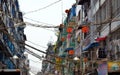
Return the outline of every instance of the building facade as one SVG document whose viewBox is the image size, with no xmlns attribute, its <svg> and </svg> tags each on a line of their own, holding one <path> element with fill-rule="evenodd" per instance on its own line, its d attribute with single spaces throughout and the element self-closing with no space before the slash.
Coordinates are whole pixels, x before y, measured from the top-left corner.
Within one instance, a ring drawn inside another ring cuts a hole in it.
<svg viewBox="0 0 120 75">
<path fill-rule="evenodd" d="M 17 69 L 24 70 L 25 72 L 21 71 L 24 73 L 26 72 L 27 73 L 28 71 L 28 68 L 26 68 L 24 63 L 27 58 L 26 58 L 24 54 L 25 50 L 25 46 L 24 44 L 26 40 L 26 35 L 24 33 L 25 24 L 24 24 L 22 12 L 20 11 L 19 4 L 18 0 L 0 0 L 0 69 Z M 19 59 L 14 59 L 13 56 L 17 56 L 18 58 Z M 29 74 L 22 74 L 24 75 L 28 75 Z M 26 69 L 27 71 L 25 71 Z"/>
<path fill-rule="evenodd" d="M 120 74 L 120 57 L 119 59 L 120 53 L 120 33 L 119 35 L 120 29 L 120 20 L 119 22 L 120 14 L 120 4 L 119 6 L 120 0 L 76 0 L 76 3 L 72 5 L 72 6 L 70 9 L 66 10 L 65 11 L 67 15 L 66 20 L 65 18 L 64 23 L 61 24 L 59 28 L 58 40 L 57 41 L 54 49 L 55 53 L 55 55 L 59 56 L 60 60 L 56 60 L 56 64 L 57 63 L 64 65 L 63 67 L 57 66 L 57 69 L 56 67 L 55 72 L 59 72 L 59 74 L 57 75 L 88 75 L 106 75 L 112 73 L 116 74 L 117 75 L 116 73 Z M 73 59 L 74 57 L 78 57 L 79 59 L 78 61 L 74 61 Z"/>
<path fill-rule="evenodd" d="M 90 73 L 88 74 L 92 73 L 92 71 L 96 72 L 96 69 L 98 74 L 98 75 L 102 75 L 108 73 L 114 72 L 115 71 L 119 72 L 118 65 L 117 67 L 113 67 L 118 69 L 114 70 L 116 69 L 112 70 L 112 68 L 110 64 L 112 61 L 112 64 L 116 64 L 117 61 L 117 66 L 119 62 L 119 38 L 118 36 L 120 24 L 118 18 L 119 20 L 119 8 L 120 6 L 118 4 L 119 0 L 85 0 L 78 0 L 78 5 L 82 5 L 80 6 L 82 7 L 80 11 L 82 11 L 79 17 L 82 16 L 82 17 L 80 21 L 81 22 L 77 22 L 81 25 L 85 25 L 83 24 L 84 22 L 89 28 L 89 32 L 87 34 L 83 34 L 84 36 L 81 43 L 83 44 L 82 49 L 83 49 L 82 58 L 87 57 L 87 59 L 88 59 L 86 63 L 84 61 L 84 71 L 83 71 L 85 74 Z M 91 68 L 91 72 L 90 70 L 89 68 Z M 82 23 L 81 21 L 83 21 L 83 23 Z M 114 44 L 113 42 L 114 40 Z M 95 75 L 97 75 L 96 73 Z"/>
</svg>

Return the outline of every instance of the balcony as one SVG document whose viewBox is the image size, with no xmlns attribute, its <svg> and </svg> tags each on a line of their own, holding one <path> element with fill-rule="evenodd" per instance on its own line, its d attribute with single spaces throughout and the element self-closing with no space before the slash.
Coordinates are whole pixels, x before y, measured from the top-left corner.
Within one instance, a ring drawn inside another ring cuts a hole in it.
<svg viewBox="0 0 120 75">
<path fill-rule="evenodd" d="M 8 36 L 4 34 L 3 36 L 3 40 L 1 40 L 1 43 L 3 47 L 0 47 L 5 49 L 2 49 L 6 51 L 4 51 L 7 55 L 8 56 L 13 56 L 15 52 L 15 48 L 13 43 L 9 40 Z"/>
</svg>

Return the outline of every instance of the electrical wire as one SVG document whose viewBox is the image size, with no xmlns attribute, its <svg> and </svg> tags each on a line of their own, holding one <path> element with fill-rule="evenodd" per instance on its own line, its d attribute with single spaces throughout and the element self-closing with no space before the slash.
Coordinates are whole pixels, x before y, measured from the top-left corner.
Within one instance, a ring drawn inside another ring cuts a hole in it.
<svg viewBox="0 0 120 75">
<path fill-rule="evenodd" d="M 24 48 L 27 50 L 25 51 L 32 55 L 40 59 L 41 60 L 42 60 L 42 56 L 40 56 L 37 54 L 31 51 L 27 48 Z"/>
<path fill-rule="evenodd" d="M 30 18 L 24 17 L 26 19 L 30 20 L 34 22 L 41 23 L 47 25 L 51 25 L 55 26 L 55 25 L 42 22 L 35 20 L 34 20 Z M 43 29 L 55 32 L 54 30 L 50 30 L 45 28 Z"/>
<path fill-rule="evenodd" d="M 43 62 L 33 60 L 31 59 L 28 60 L 35 62 L 36 63 L 41 63 Z"/>
<path fill-rule="evenodd" d="M 2 30 L 10 28 L 22 26 L 27 25 L 35 27 L 46 28 L 59 28 L 59 26 L 43 26 L 38 24 L 34 24 L 29 22 L 22 22 L 20 23 L 19 23 L 13 26 L 8 27 L 4 27 L 0 26 L 0 30 Z M 120 21 L 120 19 L 119 18 L 116 18 L 112 19 L 108 19 L 103 22 L 99 23 L 89 22 L 87 26 L 91 26 L 91 24 L 94 25 L 106 24 L 110 22 Z"/>
<path fill-rule="evenodd" d="M 45 9 L 61 1 L 62 0 L 58 0 L 58 1 L 52 3 L 46 6 L 36 10 L 30 11 L 24 14 L 24 15 L 32 13 L 37 12 L 41 10 Z"/>
<path fill-rule="evenodd" d="M 55 25 L 42 22 L 35 20 L 32 19 L 27 17 L 22 17 L 29 20 L 30 20 L 34 22 L 40 23 L 48 25 L 52 25 L 55 26 Z"/>
<path fill-rule="evenodd" d="M 45 26 L 37 24 L 35 24 L 28 22 L 22 22 L 17 24 L 16 24 L 13 26 L 6 27 L 0 26 L 0 30 L 3 30 L 11 28 L 15 28 L 16 27 L 29 25 L 30 26 L 43 28 L 58 28 L 60 26 Z M 53 32 L 56 32 L 53 30 L 45 29 Z"/>
<path fill-rule="evenodd" d="M 46 54 L 52 57 L 59 58 L 64 60 L 73 61 L 73 59 L 61 57 L 57 55 L 53 54 L 48 54 L 48 53 L 36 48 L 28 44 L 24 43 L 25 45 L 26 46 L 35 50 L 40 52 L 44 54 Z M 21 41 L 20 44 L 23 44 Z"/>
<path fill-rule="evenodd" d="M 29 47 L 33 49 L 42 53 L 47 54 L 47 53 L 34 47 L 29 45 L 25 43 L 25 46 Z M 20 42 L 18 43 L 22 44 L 24 43 Z"/>
<path fill-rule="evenodd" d="M 58 63 L 56 63 L 49 60 L 46 60 L 46 59 L 45 60 L 43 59 L 45 61 L 49 62 L 50 63 L 52 64 L 58 65 L 62 67 L 67 67 L 68 66 L 62 65 L 62 64 L 58 64 Z M 38 58 L 41 60 L 41 58 L 40 58 L 41 56 L 40 56 L 36 54 L 34 56 Z M 31 54 L 31 51 L 27 48 L 26 49 L 28 53 L 30 53 Z M 30 51 L 30 52 L 29 51 Z M 33 53 L 33 52 L 32 52 Z M 33 54 L 32 55 L 33 55 Z M 37 56 L 36 56 L 37 55 Z"/>
<path fill-rule="evenodd" d="M 55 26 L 55 25 L 42 22 L 35 20 L 34 20 L 30 18 L 24 17 L 26 19 L 33 21 L 33 22 L 42 23 L 42 26 L 49 25 Z M 54 30 L 50 30 L 45 28 L 43 28 L 50 31 L 55 32 Z M 46 25 L 43 25 L 44 24 Z"/>
<path fill-rule="evenodd" d="M 24 23 L 26 22 L 21 22 L 19 23 L 13 25 L 15 26 L 4 27 L 6 26 L 0 26 L 0 30 L 2 30 L 12 28 L 23 26 L 27 25 Z"/>
<path fill-rule="evenodd" d="M 26 24 L 31 26 L 43 28 L 59 28 L 59 26 L 45 26 L 38 24 L 34 24 L 29 22 L 25 22 Z"/>
<path fill-rule="evenodd" d="M 28 42 L 35 45 L 46 49 L 47 47 L 42 46 L 32 42 L 28 40 L 26 41 Z"/>
<path fill-rule="evenodd" d="M 4 27 L 6 26 L 0 26 L 0 30 L 5 30 L 6 29 L 13 28 L 21 26 L 24 26 L 22 25 L 26 26 L 26 24 L 29 24 L 31 26 L 44 28 L 44 30 L 46 27 L 46 26 L 37 24 L 36 25 L 32 23 L 28 22 L 21 22 L 19 23 L 13 25 L 15 26 Z M 47 26 L 47 29 L 48 28 L 53 28 L 51 27 L 56 28 L 58 27 L 56 26 L 57 27 L 53 26 L 50 26 L 52 27 Z M 52 30 L 46 29 L 47 30 L 54 32 L 56 31 Z M 39 21 L 37 21 L 30 19 L 33 21 L 37 22 Z M 52 25 L 53 24 L 49 24 L 47 25 Z M 31 18 L 26 18 L 29 19 Z M 43 23 L 46 24 L 48 23 Z M 11 18 L 11 17 L 10 16 L 10 18 Z M 41 22 L 41 23 L 42 23 L 43 22 Z M 4 24 L 4 23 L 3 22 L 3 24 Z M 39 23 L 40 23 L 40 22 L 39 22 Z"/>
<path fill-rule="evenodd" d="M 41 56 L 40 56 L 35 53 L 30 51 L 29 49 L 25 48 L 26 50 L 25 51 L 34 56 L 41 59 Z"/>
</svg>

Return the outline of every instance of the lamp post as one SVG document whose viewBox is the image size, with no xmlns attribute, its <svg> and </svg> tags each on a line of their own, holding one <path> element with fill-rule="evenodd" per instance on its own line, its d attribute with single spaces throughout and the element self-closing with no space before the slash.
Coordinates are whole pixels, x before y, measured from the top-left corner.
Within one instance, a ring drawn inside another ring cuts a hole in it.
<svg viewBox="0 0 120 75">
<path fill-rule="evenodd" d="M 17 68 L 19 68 L 19 57 L 16 55 L 14 55 L 13 58 L 16 62 L 15 61 L 16 67 Z"/>
<path fill-rule="evenodd" d="M 74 75 L 79 75 L 79 69 L 77 65 L 78 63 L 79 60 L 80 62 L 80 58 L 78 58 L 77 56 L 73 58 L 75 66 L 74 69 Z"/>
<path fill-rule="evenodd" d="M 15 55 L 14 54 L 13 59 L 18 59 L 18 56 Z"/>
</svg>

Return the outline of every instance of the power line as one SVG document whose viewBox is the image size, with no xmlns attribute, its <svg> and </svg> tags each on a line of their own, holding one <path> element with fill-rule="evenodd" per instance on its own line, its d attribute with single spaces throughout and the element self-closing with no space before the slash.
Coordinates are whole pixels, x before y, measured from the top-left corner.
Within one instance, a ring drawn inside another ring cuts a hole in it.
<svg viewBox="0 0 120 75">
<path fill-rule="evenodd" d="M 43 62 L 33 60 L 31 59 L 28 60 L 35 62 L 36 63 L 41 63 Z"/>
<path fill-rule="evenodd" d="M 67 67 L 67 66 L 60 64 L 59 64 L 55 62 L 53 62 L 49 60 L 43 59 L 43 60 L 48 62 L 52 64 L 58 65 L 62 67 L 63 65 L 63 67 Z M 38 56 L 40 55 L 36 56 L 38 54 L 35 55 L 33 55 L 41 60 L 40 56 Z M 30 50 L 26 48 L 28 53 L 29 53 Z M 30 53 L 31 53 L 31 52 L 30 51 Z"/>
<path fill-rule="evenodd" d="M 60 26 L 45 26 L 37 24 L 35 24 L 28 22 L 23 22 L 16 24 L 13 26 L 6 27 L 0 26 L 0 30 L 5 30 L 6 29 L 13 28 L 21 26 L 25 25 L 23 26 L 27 25 L 35 27 L 46 28 L 58 28 Z M 53 30 L 45 29 L 53 32 L 56 32 Z"/>
<path fill-rule="evenodd" d="M 4 23 L 3 20 L 1 24 L 2 24 L 0 27 L 0 30 L 5 30 L 6 29 L 13 28 L 21 26 L 25 26 L 27 24 L 31 26 L 44 28 L 57 28 L 59 26 L 49 26 L 51 27 L 43 25 L 35 24 L 28 22 L 22 22 L 15 24 L 12 26 L 7 27 L 3 26 L 1 26 L 5 24 Z M 40 23 L 39 21 L 36 21 L 32 19 L 28 18 L 27 19 Z M 56 32 L 53 30 L 45 29 L 53 32 Z M 11 17 L 7 15 L 10 19 Z M 52 24 L 47 24 L 50 25 L 54 25 Z M 3 13 L 4 15 L 4 12 L 0 12 Z M 43 23 L 46 24 L 48 23 Z M 25 18 L 26 18 L 26 17 L 25 16 Z M 41 21 L 41 23 L 42 23 L 42 22 Z"/>
<path fill-rule="evenodd" d="M 47 8 L 61 1 L 62 0 L 58 0 L 58 1 L 52 3 L 46 6 L 36 10 L 30 11 L 24 14 L 25 16 L 25 14 L 29 14 L 34 12 L 38 12 L 39 11 Z"/>
<path fill-rule="evenodd" d="M 47 28 L 59 28 L 59 26 L 45 26 L 37 24 L 35 24 L 28 22 L 22 22 L 20 23 L 19 23 L 13 26 L 8 27 L 4 27 L 0 26 L 0 30 L 4 30 L 5 29 L 17 27 L 21 26 L 25 26 L 26 24 L 34 27 Z M 90 22 L 89 22 L 87 26 L 92 26 L 89 24 L 95 25 L 106 24 L 110 22 L 120 21 L 120 19 L 119 18 L 116 18 L 112 19 L 108 19 L 100 23 Z M 55 31 L 54 30 L 54 32 L 55 32 Z"/>
<path fill-rule="evenodd" d="M 42 53 L 47 54 L 47 53 L 34 47 L 29 45 L 25 43 L 25 45 L 29 47 Z M 24 44 L 22 42 L 19 43 Z"/>
<path fill-rule="evenodd" d="M 27 40 L 27 42 L 29 42 L 35 45 L 46 49 L 47 47 L 42 46 L 32 42 Z"/>
<path fill-rule="evenodd" d="M 30 20 L 34 22 L 45 24 L 46 25 L 42 25 L 42 26 L 49 25 L 55 26 L 55 25 L 42 22 L 35 20 L 32 19 L 27 17 L 23 17 L 26 19 Z M 43 28 L 50 31 L 55 32 L 54 30 L 50 30 L 45 28 Z"/>
<path fill-rule="evenodd" d="M 42 22 L 35 20 L 32 19 L 27 17 L 23 17 L 26 19 L 39 23 L 50 25 L 54 25 L 52 24 L 50 24 Z"/>
<path fill-rule="evenodd" d="M 36 48 L 32 46 L 25 43 L 24 42 L 25 46 L 26 46 L 31 48 L 44 54 L 46 54 L 52 57 L 59 58 L 66 60 L 70 60 L 68 61 L 74 60 L 72 59 L 62 57 L 52 54 L 48 54 L 48 53 Z M 19 43 L 24 44 L 22 42 Z"/>
<path fill-rule="evenodd" d="M 26 24 L 31 26 L 43 28 L 59 28 L 59 24 L 58 26 L 46 26 L 38 24 L 34 24 L 29 22 L 25 22 Z"/>
<path fill-rule="evenodd" d="M 40 59 L 41 60 L 42 60 L 42 56 L 40 56 L 37 54 L 31 51 L 27 48 L 24 48 L 27 50 L 25 51 L 36 57 Z"/>
</svg>

